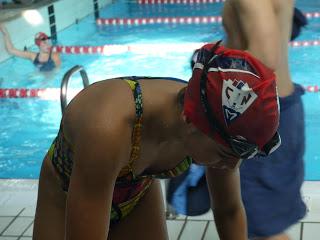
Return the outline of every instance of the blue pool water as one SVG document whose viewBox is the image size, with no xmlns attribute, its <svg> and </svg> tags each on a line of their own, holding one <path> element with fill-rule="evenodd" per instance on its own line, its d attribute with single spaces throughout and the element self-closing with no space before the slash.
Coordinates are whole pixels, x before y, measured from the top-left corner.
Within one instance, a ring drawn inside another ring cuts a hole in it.
<svg viewBox="0 0 320 240">
<path fill-rule="evenodd" d="M 193 49 L 188 49 L 184 52 L 177 52 L 173 50 L 154 53 L 127 53 L 109 56 L 95 55 L 62 55 L 62 68 L 50 75 L 44 75 L 36 71 L 31 63 L 22 59 L 12 58 L 5 62 L 0 64 L 0 88 L 38 88 L 59 87 L 63 74 L 73 66 L 79 64 L 85 67 L 91 82 L 118 76 L 133 75 L 166 76 L 177 77 L 187 80 L 190 76 L 189 59 Z M 0 178 L 37 178 L 42 159 L 57 132 L 61 118 L 60 105 L 59 101 L 48 101 L 36 99 L 0 99 Z M 92 46 L 108 44 L 130 44 L 152 43 L 156 46 L 160 43 L 169 43 L 208 42 L 223 38 L 223 32 L 220 24 L 195 25 L 164 25 L 144 26 L 100 27 L 96 26 L 92 14 L 58 34 L 59 45 L 88 45 Z M 222 4 L 211 4 L 187 5 L 140 5 L 132 3 L 116 2 L 100 12 L 101 17 L 137 17 L 168 16 L 201 16 L 220 15 Z M 305 156 L 306 164 L 306 180 L 320 180 L 320 151 L 318 146 L 320 131 L 320 93 L 306 93 L 303 98 L 306 112 L 306 123 L 307 147 Z M 320 46 L 316 47 L 298 48 L 290 48 L 290 64 L 293 78 L 296 82 L 306 85 L 320 85 L 320 52 Z M 320 19 L 311 21 L 298 40 L 311 40 L 320 39 Z M 320 10 L 320 0 L 310 2 L 297 1 L 298 6 L 305 12 L 310 12 Z M 76 88 L 81 86 L 80 76 L 74 76 L 71 81 L 71 86 Z"/>
</svg>

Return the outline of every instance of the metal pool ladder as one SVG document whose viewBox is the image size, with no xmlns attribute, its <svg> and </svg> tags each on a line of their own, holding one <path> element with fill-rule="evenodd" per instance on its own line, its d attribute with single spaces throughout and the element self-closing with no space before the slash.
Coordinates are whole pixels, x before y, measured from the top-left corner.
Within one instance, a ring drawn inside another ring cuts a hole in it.
<svg viewBox="0 0 320 240">
<path fill-rule="evenodd" d="M 69 80 L 72 75 L 78 72 L 80 72 L 81 78 L 82 78 L 83 86 L 85 89 L 88 85 L 89 87 L 89 81 L 88 76 L 86 72 L 83 67 L 84 66 L 76 65 L 66 72 L 62 80 L 60 90 L 60 95 L 61 109 L 62 113 L 63 113 L 67 105 L 67 93 Z"/>
</svg>

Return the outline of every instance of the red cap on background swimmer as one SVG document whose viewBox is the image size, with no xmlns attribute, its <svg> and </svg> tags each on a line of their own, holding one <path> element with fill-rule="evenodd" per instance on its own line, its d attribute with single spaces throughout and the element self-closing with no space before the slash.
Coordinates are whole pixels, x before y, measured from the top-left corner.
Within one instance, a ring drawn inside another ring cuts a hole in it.
<svg viewBox="0 0 320 240">
<path fill-rule="evenodd" d="M 184 101 L 184 112 L 187 118 L 201 131 L 223 145 L 228 146 L 228 144 L 218 132 L 213 130 L 204 109 L 200 95 L 200 82 L 204 66 L 208 61 L 208 56 L 219 55 L 209 65 L 207 75 L 206 87 L 208 103 L 215 118 L 227 134 L 245 139 L 249 142 L 257 145 L 260 150 L 274 135 L 278 129 L 279 121 L 279 105 L 275 79 L 275 75 L 272 70 L 267 67 L 247 52 L 243 51 L 230 49 L 220 46 L 212 54 L 212 49 L 215 44 L 207 44 L 200 49 L 197 60 L 193 69 L 193 73 L 186 90 Z"/>
<path fill-rule="evenodd" d="M 46 34 L 43 32 L 38 32 L 35 36 L 35 44 L 38 46 L 40 46 L 41 41 L 46 40 L 51 38 Z"/>
</svg>

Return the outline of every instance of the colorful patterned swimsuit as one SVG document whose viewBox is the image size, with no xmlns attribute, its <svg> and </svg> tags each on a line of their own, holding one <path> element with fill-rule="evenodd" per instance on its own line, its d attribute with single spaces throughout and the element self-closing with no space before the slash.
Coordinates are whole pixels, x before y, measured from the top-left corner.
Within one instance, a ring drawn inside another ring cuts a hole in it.
<svg viewBox="0 0 320 240">
<path fill-rule="evenodd" d="M 136 109 L 136 118 L 132 134 L 132 146 L 131 155 L 128 166 L 122 169 L 116 181 L 113 196 L 110 224 L 113 224 L 118 222 L 130 213 L 152 184 L 153 178 L 171 178 L 179 175 L 188 169 L 192 161 L 191 157 L 187 157 L 174 168 L 159 174 L 151 175 L 141 175 L 135 176 L 132 167 L 133 163 L 140 157 L 140 146 L 143 110 L 142 105 L 142 96 L 141 89 L 136 77 L 127 77 L 123 78 L 129 85 L 133 92 Z M 53 165 L 62 183 L 63 190 L 67 192 L 68 190 L 73 163 L 72 155 L 73 155 L 70 145 L 65 138 L 61 126 L 58 135 L 49 149 L 49 155 Z"/>
</svg>

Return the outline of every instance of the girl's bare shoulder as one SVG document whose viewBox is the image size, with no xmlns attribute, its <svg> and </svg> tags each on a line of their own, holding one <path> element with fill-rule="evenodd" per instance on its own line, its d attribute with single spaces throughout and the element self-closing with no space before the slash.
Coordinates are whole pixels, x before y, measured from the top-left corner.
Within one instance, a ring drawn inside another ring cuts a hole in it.
<svg viewBox="0 0 320 240">
<path fill-rule="evenodd" d="M 64 130 L 71 140 L 82 134 L 86 131 L 99 133 L 104 132 L 110 134 L 123 131 L 134 121 L 135 113 L 135 107 L 131 90 L 128 86 L 124 85 L 123 81 L 113 80 L 105 80 L 93 84 L 83 90 L 70 102 L 65 111 L 62 121 L 64 128 Z"/>
</svg>

